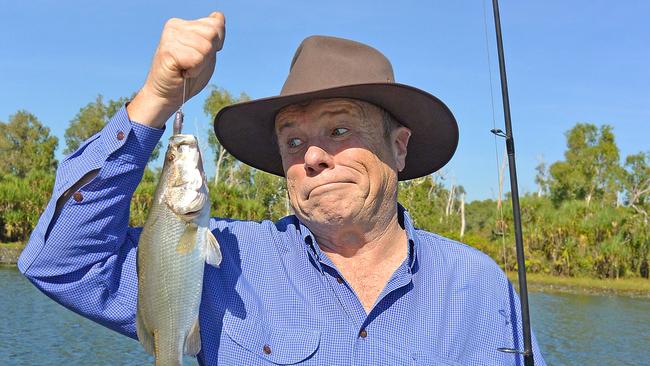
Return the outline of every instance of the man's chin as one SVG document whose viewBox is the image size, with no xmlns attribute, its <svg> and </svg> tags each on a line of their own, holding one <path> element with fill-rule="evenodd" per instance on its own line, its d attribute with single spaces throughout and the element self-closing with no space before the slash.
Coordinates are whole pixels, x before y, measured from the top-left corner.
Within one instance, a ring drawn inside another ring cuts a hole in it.
<svg viewBox="0 0 650 366">
<path fill-rule="evenodd" d="M 299 215 L 299 218 L 307 225 L 311 224 L 321 226 L 337 227 L 345 225 L 352 222 L 354 214 L 350 208 L 341 207 L 341 201 L 336 202 L 325 207 L 323 206 L 316 207 L 303 211 L 303 215 Z"/>
</svg>

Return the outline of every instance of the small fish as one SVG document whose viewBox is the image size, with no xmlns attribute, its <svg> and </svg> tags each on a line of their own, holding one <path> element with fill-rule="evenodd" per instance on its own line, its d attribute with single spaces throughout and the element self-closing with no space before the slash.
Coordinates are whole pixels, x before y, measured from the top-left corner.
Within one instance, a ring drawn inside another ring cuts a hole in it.
<svg viewBox="0 0 650 366">
<path fill-rule="evenodd" d="M 204 170 L 197 140 L 193 135 L 174 134 L 170 139 L 160 179 L 154 195 L 154 199 L 140 238 L 137 255 L 138 289 L 136 324 L 138 338 L 146 351 L 155 356 L 156 366 L 181 365 L 183 355 L 195 356 L 201 348 L 198 317 L 205 263 L 218 267 L 222 258 L 218 242 L 208 227 L 210 215 L 210 203 Z"/>
</svg>

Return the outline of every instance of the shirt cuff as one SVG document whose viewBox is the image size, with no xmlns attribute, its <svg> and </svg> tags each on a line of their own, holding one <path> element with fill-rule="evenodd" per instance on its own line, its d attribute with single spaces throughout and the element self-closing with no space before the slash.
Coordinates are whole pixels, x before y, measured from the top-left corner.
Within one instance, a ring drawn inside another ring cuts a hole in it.
<svg viewBox="0 0 650 366">
<path fill-rule="evenodd" d="M 142 166 L 146 165 L 153 151 L 165 130 L 164 127 L 160 129 L 144 125 L 134 121 L 130 120 L 125 105 L 112 118 L 111 123 L 107 124 L 102 132 L 102 138 L 107 153 L 117 155 L 120 159 L 132 162 L 137 165 Z"/>
</svg>

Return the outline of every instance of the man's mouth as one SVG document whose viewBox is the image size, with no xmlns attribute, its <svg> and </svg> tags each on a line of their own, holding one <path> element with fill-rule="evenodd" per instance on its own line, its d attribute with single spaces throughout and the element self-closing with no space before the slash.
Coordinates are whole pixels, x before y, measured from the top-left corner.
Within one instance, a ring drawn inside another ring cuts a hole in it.
<svg viewBox="0 0 650 366">
<path fill-rule="evenodd" d="M 317 186 L 313 188 L 308 192 L 307 199 L 311 198 L 313 195 L 317 195 L 341 188 L 342 185 L 346 185 L 353 184 L 353 182 L 348 181 L 345 181 L 341 182 L 331 182 L 322 184 Z"/>
</svg>

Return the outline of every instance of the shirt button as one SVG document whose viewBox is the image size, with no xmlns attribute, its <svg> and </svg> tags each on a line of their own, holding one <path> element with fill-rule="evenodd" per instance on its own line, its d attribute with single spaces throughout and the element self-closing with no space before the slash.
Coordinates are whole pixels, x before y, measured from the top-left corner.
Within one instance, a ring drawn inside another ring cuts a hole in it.
<svg viewBox="0 0 650 366">
<path fill-rule="evenodd" d="M 366 338 L 368 334 L 367 333 L 366 329 L 364 328 L 359 332 L 359 336 L 362 338 Z"/>
<path fill-rule="evenodd" d="M 83 196 L 81 192 L 75 192 L 73 195 L 73 199 L 77 202 L 81 202 L 83 200 Z"/>
<path fill-rule="evenodd" d="M 339 284 L 342 284 L 344 282 L 342 278 L 339 276 L 337 276 L 336 279 Z"/>
<path fill-rule="evenodd" d="M 271 349 L 269 345 L 265 344 L 263 347 L 263 352 L 267 355 L 271 354 Z"/>
<path fill-rule="evenodd" d="M 119 141 L 120 139 L 120 141 L 124 139 L 124 133 L 123 131 L 119 131 L 117 134 L 117 136 L 116 136 Z"/>
</svg>

